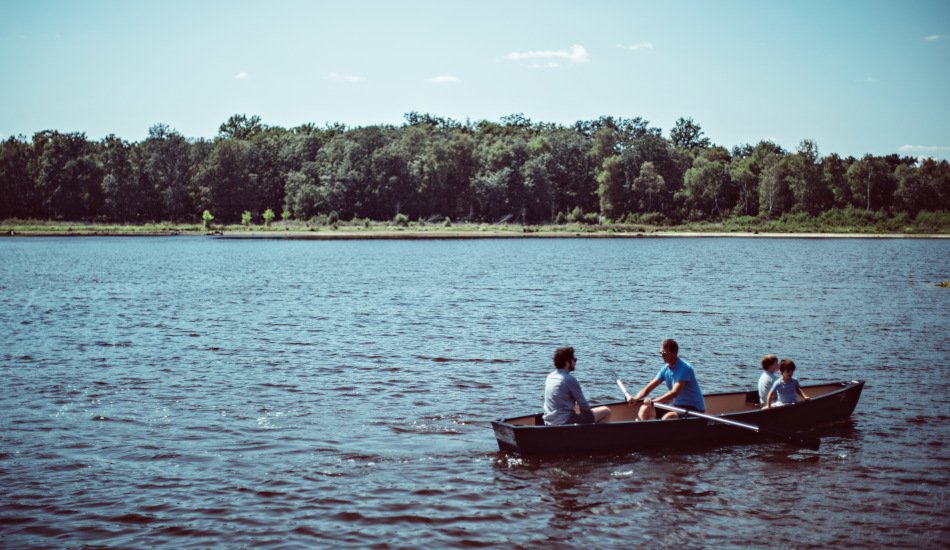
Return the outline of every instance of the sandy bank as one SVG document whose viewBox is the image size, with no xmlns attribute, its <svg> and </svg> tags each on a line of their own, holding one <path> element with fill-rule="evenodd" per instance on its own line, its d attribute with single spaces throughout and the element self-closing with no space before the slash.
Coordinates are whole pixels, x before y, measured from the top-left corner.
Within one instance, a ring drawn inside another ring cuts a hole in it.
<svg viewBox="0 0 950 550">
<path fill-rule="evenodd" d="M 212 232 L 192 231 L 120 231 L 75 229 L 71 231 L 31 230 L 18 231 L 10 230 L 0 232 L 0 237 L 143 237 L 204 236 L 221 239 L 248 240 L 440 240 L 463 239 L 516 239 L 581 238 L 604 239 L 649 238 L 784 238 L 807 239 L 950 239 L 950 234 L 850 233 L 816 233 L 798 232 L 790 233 L 768 232 L 718 232 L 674 231 L 637 232 L 601 231 L 542 231 L 454 230 L 369 230 L 273 231 L 216 231 Z"/>
<path fill-rule="evenodd" d="M 878 234 L 840 233 L 763 233 L 741 232 L 601 232 L 516 232 L 494 231 L 370 231 L 358 232 L 336 231 L 314 232 L 232 232 L 215 235 L 216 238 L 229 239 L 279 239 L 302 240 L 427 240 L 472 239 L 547 238 L 723 238 L 776 238 L 831 239 L 853 238 L 862 239 L 943 239 L 950 238 L 948 234 Z"/>
</svg>

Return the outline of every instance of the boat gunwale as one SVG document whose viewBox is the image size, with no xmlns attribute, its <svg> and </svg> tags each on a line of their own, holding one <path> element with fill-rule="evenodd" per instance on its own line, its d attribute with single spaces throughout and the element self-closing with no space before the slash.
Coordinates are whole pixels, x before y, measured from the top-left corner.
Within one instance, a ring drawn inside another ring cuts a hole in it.
<svg viewBox="0 0 950 550">
<path fill-rule="evenodd" d="M 501 425 L 514 430 L 549 429 L 588 429 L 596 426 L 600 427 L 660 422 L 664 420 L 660 418 L 652 420 L 626 420 L 614 421 L 601 424 L 565 424 L 561 425 L 513 424 L 509 420 L 530 418 L 538 415 L 536 414 L 515 416 L 491 421 L 492 425 Z M 864 380 L 853 379 L 812 384 L 801 387 L 805 389 L 833 385 L 842 386 L 810 400 L 806 403 L 820 402 L 839 394 L 850 391 L 865 384 Z M 761 408 L 722 413 L 714 416 L 730 419 L 735 418 L 743 418 L 749 415 L 761 415 L 770 411 L 779 411 L 779 406 L 771 409 L 765 409 Z M 703 398 L 722 396 L 742 395 L 756 390 L 706 393 Z M 619 401 L 596 405 L 609 407 L 626 405 L 626 401 Z M 694 416 L 688 416 L 682 420 L 710 421 Z M 806 402 L 799 402 L 794 405 L 800 405 Z"/>
</svg>

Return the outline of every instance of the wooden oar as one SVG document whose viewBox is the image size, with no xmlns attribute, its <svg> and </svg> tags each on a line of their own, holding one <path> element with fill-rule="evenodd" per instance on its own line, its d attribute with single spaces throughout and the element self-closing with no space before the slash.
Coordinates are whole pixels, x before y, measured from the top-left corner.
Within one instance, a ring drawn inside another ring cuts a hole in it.
<svg viewBox="0 0 950 550">
<path fill-rule="evenodd" d="M 820 443 L 820 439 L 809 436 L 802 436 L 782 430 L 755 425 L 706 414 L 661 403 L 653 402 L 654 407 L 664 410 L 678 413 L 685 417 L 694 416 L 711 421 L 744 429 L 785 441 L 812 450 L 818 450 Z M 616 382 L 627 399 L 631 398 L 622 381 L 614 374 Z"/>
</svg>

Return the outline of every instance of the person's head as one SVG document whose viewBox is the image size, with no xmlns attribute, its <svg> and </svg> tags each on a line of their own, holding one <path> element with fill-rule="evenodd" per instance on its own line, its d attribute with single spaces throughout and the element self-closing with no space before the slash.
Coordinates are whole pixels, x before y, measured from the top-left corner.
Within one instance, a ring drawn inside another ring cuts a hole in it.
<svg viewBox="0 0 950 550">
<path fill-rule="evenodd" d="M 574 348 L 569 346 L 561 347 L 556 350 L 553 357 L 553 361 L 556 368 L 561 369 L 565 369 L 569 371 L 573 370 L 576 359 L 574 353 Z"/>
<path fill-rule="evenodd" d="M 790 379 L 796 368 L 795 363 L 790 359 L 782 359 L 779 365 L 779 369 L 784 379 Z"/>
<path fill-rule="evenodd" d="M 678 357 L 678 345 L 676 341 L 672 339 L 666 339 L 662 341 L 660 353 L 665 363 L 669 364 L 671 365 L 677 361 Z"/>
<path fill-rule="evenodd" d="M 763 370 L 768 371 L 774 371 L 778 365 L 779 361 L 777 356 L 769 354 L 764 356 L 761 361 L 761 366 Z"/>
</svg>

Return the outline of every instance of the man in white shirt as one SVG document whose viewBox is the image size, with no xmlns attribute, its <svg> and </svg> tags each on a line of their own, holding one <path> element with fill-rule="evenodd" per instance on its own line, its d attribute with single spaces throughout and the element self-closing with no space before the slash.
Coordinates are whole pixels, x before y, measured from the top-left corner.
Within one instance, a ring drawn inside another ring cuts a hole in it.
<svg viewBox="0 0 950 550">
<path fill-rule="evenodd" d="M 608 422 L 611 414 L 610 410 L 604 406 L 597 407 L 592 409 L 584 396 L 579 383 L 571 373 L 574 369 L 577 361 L 575 356 L 573 347 L 561 347 L 556 350 L 553 358 L 555 370 L 550 373 L 546 379 L 543 405 L 544 411 L 543 417 L 545 425 L 582 424 L 588 424 Z"/>
</svg>

